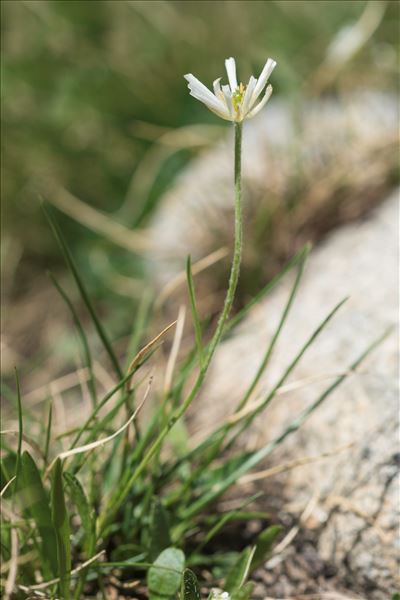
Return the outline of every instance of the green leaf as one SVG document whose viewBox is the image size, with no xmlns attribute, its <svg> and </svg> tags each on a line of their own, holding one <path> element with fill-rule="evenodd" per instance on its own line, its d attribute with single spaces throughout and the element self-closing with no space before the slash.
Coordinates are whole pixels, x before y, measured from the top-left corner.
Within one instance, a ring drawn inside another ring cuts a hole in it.
<svg viewBox="0 0 400 600">
<path fill-rule="evenodd" d="M 53 577 L 57 576 L 58 572 L 57 551 L 57 546 L 55 533 L 49 507 L 49 500 L 46 492 L 43 486 L 40 474 L 33 459 L 26 450 L 22 455 L 21 462 L 22 488 L 22 496 L 25 508 L 35 522 L 41 541 L 39 547 L 43 564 L 44 572 Z"/>
<path fill-rule="evenodd" d="M 189 296 L 191 308 L 194 327 L 196 344 L 199 358 L 200 365 L 202 365 L 204 360 L 204 351 L 203 346 L 201 326 L 196 303 L 194 284 L 193 280 L 191 264 L 191 259 L 190 254 L 187 259 L 186 268 L 187 281 L 188 285 Z"/>
<path fill-rule="evenodd" d="M 184 569 L 185 556 L 181 550 L 172 547 L 164 550 L 158 557 L 148 572 L 147 580 L 150 600 L 153 600 L 174 598 L 181 585 L 182 574 Z"/>
<path fill-rule="evenodd" d="M 256 548 L 246 547 L 241 553 L 233 566 L 226 579 L 224 587 L 224 590 L 231 593 L 241 588 L 245 583 L 249 573 L 250 568 Z"/>
<path fill-rule="evenodd" d="M 60 578 L 60 594 L 64 600 L 69 600 L 70 596 L 70 582 L 71 560 L 70 535 L 69 521 L 65 502 L 62 472 L 62 464 L 60 459 L 57 459 L 54 469 L 52 492 L 52 518 L 56 534 L 57 546 L 58 568 L 58 574 Z"/>
<path fill-rule="evenodd" d="M 200 600 L 200 589 L 196 575 L 189 569 L 185 569 L 183 575 L 181 593 L 181 600 Z"/>
<path fill-rule="evenodd" d="M 241 588 L 234 591 L 231 596 L 231 600 L 250 600 L 251 598 L 254 586 L 254 582 L 248 582 L 241 587 Z"/>
<path fill-rule="evenodd" d="M 64 472 L 63 476 L 67 484 L 70 491 L 70 495 L 73 502 L 76 506 L 80 517 L 85 536 L 85 541 L 84 546 L 87 559 L 91 557 L 94 551 L 95 543 L 95 516 L 93 511 L 89 505 L 86 495 L 82 486 L 78 479 L 72 474 L 68 472 Z"/>
<path fill-rule="evenodd" d="M 251 564 L 251 571 L 252 571 L 262 564 L 270 553 L 277 537 L 282 530 L 282 526 L 278 525 L 272 525 L 264 530 L 258 537 L 257 539 L 255 552 Z"/>
<path fill-rule="evenodd" d="M 123 373 L 111 344 L 102 324 L 95 310 L 91 300 L 81 277 L 76 266 L 71 253 L 64 239 L 60 229 L 49 208 L 43 204 L 42 207 L 64 256 L 67 265 L 71 273 L 75 280 L 77 286 L 90 315 L 94 325 L 113 366 L 118 379 L 123 378 Z"/>
<path fill-rule="evenodd" d="M 150 543 L 149 554 L 150 560 L 154 561 L 156 557 L 160 555 L 161 552 L 170 546 L 171 542 L 169 530 L 169 522 L 168 515 L 164 507 L 160 501 L 157 498 L 153 503 L 151 512 L 150 529 Z"/>
</svg>

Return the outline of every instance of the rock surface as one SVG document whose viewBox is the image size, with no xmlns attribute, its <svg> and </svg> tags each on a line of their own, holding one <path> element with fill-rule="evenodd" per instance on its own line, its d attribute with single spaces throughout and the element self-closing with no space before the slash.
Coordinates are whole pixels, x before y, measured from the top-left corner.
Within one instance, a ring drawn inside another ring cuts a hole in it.
<svg viewBox="0 0 400 600">
<path fill-rule="evenodd" d="M 274 479 L 272 485 L 283 485 L 286 508 L 293 513 L 300 512 L 312 498 L 313 507 L 302 527 L 313 532 L 313 547 L 319 559 L 333 566 L 336 581 L 347 590 L 360 593 L 362 597 L 382 600 L 398 589 L 399 540 L 397 536 L 399 502 L 398 373 L 398 332 L 396 328 L 367 359 L 311 416 L 301 429 L 286 440 L 262 467 L 269 467 L 304 457 L 320 457 L 324 452 L 333 455 L 290 470 Z M 273 439 L 341 373 L 346 372 L 353 361 L 389 327 L 396 327 L 399 307 L 398 254 L 398 190 L 365 220 L 342 228 L 330 236 L 312 252 L 296 299 L 267 369 L 256 391 L 254 401 L 265 396 L 302 345 L 337 302 L 349 294 L 349 299 L 309 349 L 289 379 L 293 387 L 282 388 L 269 407 L 253 425 L 244 443 L 251 446 L 260 446 Z M 223 420 L 240 399 L 253 377 L 276 327 L 291 288 L 292 277 L 288 275 L 278 289 L 250 313 L 231 339 L 223 343 L 217 353 L 205 387 L 191 417 L 194 429 L 207 431 L 210 425 Z M 297 589 L 288 583 L 284 593 L 295 594 Z M 263 479 L 253 484 L 262 488 Z M 325 589 L 323 577 L 318 589 Z"/>
</svg>

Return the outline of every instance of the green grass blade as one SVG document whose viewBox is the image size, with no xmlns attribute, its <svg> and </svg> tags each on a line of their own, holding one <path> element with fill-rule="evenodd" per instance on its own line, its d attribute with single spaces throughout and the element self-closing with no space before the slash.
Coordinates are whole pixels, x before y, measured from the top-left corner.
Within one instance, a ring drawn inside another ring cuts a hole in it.
<svg viewBox="0 0 400 600">
<path fill-rule="evenodd" d="M 84 533 L 84 547 L 87 560 L 93 555 L 95 547 L 95 515 L 89 503 L 83 488 L 79 480 L 70 472 L 64 472 L 63 476 L 67 484 L 70 494 L 70 498 L 75 505 L 78 511 Z"/>
<path fill-rule="evenodd" d="M 201 497 L 188 508 L 181 513 L 181 519 L 187 519 L 192 517 L 199 512 L 208 504 L 213 501 L 237 481 L 237 479 L 254 467 L 277 447 L 290 435 L 299 429 L 306 420 L 347 377 L 349 373 L 355 370 L 361 363 L 387 336 L 389 332 L 386 332 L 372 343 L 359 357 L 350 367 L 347 372 L 336 379 L 321 396 L 304 411 L 274 440 L 252 454 L 249 458 L 245 459 L 239 467 L 224 480 L 217 485 L 214 485 L 212 489 Z"/>
<path fill-rule="evenodd" d="M 20 473 L 21 463 L 22 442 L 23 436 L 23 424 L 22 405 L 20 385 L 18 373 L 17 369 L 15 367 L 15 374 L 17 394 L 18 420 L 18 444 L 17 449 L 16 462 L 15 481 L 13 487 L 14 492 L 13 497 L 13 504 L 15 500 L 15 496 L 18 491 Z"/>
<path fill-rule="evenodd" d="M 22 498 L 27 511 L 35 523 L 41 539 L 40 545 L 39 545 L 44 573 L 51 577 L 57 576 L 58 570 L 56 537 L 49 507 L 49 500 L 43 485 L 40 473 L 33 459 L 26 450 L 22 455 L 21 465 L 22 481 Z"/>
<path fill-rule="evenodd" d="M 235 520 L 240 518 L 242 514 L 242 509 L 253 502 L 260 497 L 261 493 L 262 492 L 258 492 L 250 497 L 244 502 L 236 509 L 230 511 L 217 518 L 217 522 L 215 524 L 207 533 L 204 539 L 196 548 L 192 553 L 190 557 L 191 559 L 195 554 L 200 554 L 203 549 L 218 533 L 228 522 Z M 261 516 L 264 518 L 264 515 Z"/>
<path fill-rule="evenodd" d="M 49 447 L 51 438 L 52 420 L 52 414 L 53 404 L 51 400 L 50 399 L 46 431 L 45 445 L 44 452 L 44 462 L 46 466 L 48 462 Z"/>
<path fill-rule="evenodd" d="M 128 369 L 131 361 L 131 357 L 136 355 L 140 348 L 141 341 L 149 320 L 153 302 L 153 293 L 149 288 L 144 290 L 136 314 L 133 328 L 126 353 L 126 360 L 124 368 L 125 372 Z"/>
<path fill-rule="evenodd" d="M 254 586 L 254 582 L 247 582 L 247 583 L 243 585 L 240 589 L 238 589 L 232 593 L 231 598 L 231 600 L 251 600 Z"/>
<path fill-rule="evenodd" d="M 188 289 L 191 308 L 193 322 L 195 334 L 195 338 L 199 360 L 200 366 L 202 366 L 204 362 L 204 351 L 202 337 L 201 325 L 196 302 L 194 283 L 193 279 L 191 263 L 191 259 L 190 254 L 187 259 L 186 266 L 186 272 Z"/>
<path fill-rule="evenodd" d="M 50 271 L 48 274 L 53 284 L 63 299 L 70 311 L 81 342 L 83 355 L 83 361 L 89 372 L 88 386 L 93 406 L 95 407 L 97 402 L 95 379 L 93 371 L 93 362 L 89 344 L 85 333 L 78 315 L 73 304 L 65 291 L 57 281 Z"/>
<path fill-rule="evenodd" d="M 70 600 L 70 582 L 71 560 L 70 533 L 69 520 L 65 501 L 62 471 L 62 462 L 57 458 L 54 469 L 51 504 L 52 504 L 52 515 L 53 523 L 56 535 L 57 546 L 58 572 L 60 579 L 59 587 L 61 596 L 64 600 Z"/>
<path fill-rule="evenodd" d="M 231 594 L 241 588 L 245 583 L 247 579 L 256 548 L 254 547 L 248 547 L 243 550 L 227 576 L 224 586 L 224 590 Z"/>
<path fill-rule="evenodd" d="M 60 229 L 49 208 L 43 204 L 42 207 L 58 243 L 61 249 L 68 267 L 72 274 L 84 302 L 90 315 L 97 332 L 109 357 L 118 378 L 119 380 L 123 375 L 122 370 L 101 321 L 98 317 L 88 293 L 76 266 L 71 253 L 64 239 Z"/>
<path fill-rule="evenodd" d="M 150 560 L 155 560 L 160 553 L 171 545 L 171 540 L 169 530 L 169 519 L 166 510 L 160 501 L 157 498 L 153 503 L 150 520 L 150 543 L 149 556 Z"/>
<path fill-rule="evenodd" d="M 272 525 L 261 532 L 257 539 L 255 551 L 250 567 L 251 572 L 263 564 L 271 552 L 277 537 L 282 530 L 282 526 L 278 525 Z"/>
</svg>

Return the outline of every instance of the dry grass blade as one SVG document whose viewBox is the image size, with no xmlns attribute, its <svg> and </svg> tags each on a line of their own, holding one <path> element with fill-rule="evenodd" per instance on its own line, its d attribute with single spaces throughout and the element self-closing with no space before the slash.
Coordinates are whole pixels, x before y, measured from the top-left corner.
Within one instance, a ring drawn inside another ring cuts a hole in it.
<svg viewBox="0 0 400 600">
<path fill-rule="evenodd" d="M 45 195 L 47 201 L 64 213 L 71 217 L 78 222 L 106 238 L 126 250 L 137 253 L 142 253 L 147 250 L 149 245 L 148 238 L 142 230 L 140 233 L 131 230 L 104 214 L 78 199 L 69 192 L 61 187 L 50 185 L 47 189 Z"/>
<path fill-rule="evenodd" d="M 10 533 L 11 539 L 11 556 L 10 563 L 9 572 L 5 586 L 4 593 L 4 600 L 10 600 L 12 596 L 13 591 L 17 576 L 18 566 L 18 535 L 16 529 L 12 528 Z"/>
<path fill-rule="evenodd" d="M 80 382 L 83 378 L 88 379 L 89 375 L 87 368 L 81 368 L 80 370 L 74 371 L 56 379 L 52 382 L 37 388 L 25 394 L 25 402 L 31 406 L 33 406 L 46 400 L 49 394 L 50 385 L 53 384 L 57 386 L 59 392 L 67 391 L 80 384 Z"/>
<path fill-rule="evenodd" d="M 318 494 L 314 494 L 309 501 L 306 506 L 299 519 L 299 523 L 290 529 L 290 530 L 280 543 L 276 547 L 274 551 L 273 557 L 268 561 L 267 565 L 271 568 L 279 562 L 285 558 L 280 556 L 283 552 L 291 543 L 300 531 L 302 524 L 306 522 L 313 512 L 318 502 L 319 497 Z"/>
<path fill-rule="evenodd" d="M 55 578 L 55 579 L 30 586 L 25 586 L 21 585 L 17 586 L 23 591 L 27 593 L 37 590 L 44 589 L 55 584 L 59 583 L 60 578 Z M 104 555 L 105 550 L 100 551 L 100 552 L 83 563 L 78 567 L 74 569 L 70 572 L 70 576 L 74 576 Z"/>
<path fill-rule="evenodd" d="M 49 473 L 58 459 L 63 460 L 73 455 L 87 452 L 99 447 L 111 441 L 123 432 L 130 425 L 137 415 L 143 406 L 148 396 L 151 387 L 152 381 L 151 377 L 142 401 L 138 406 L 127 422 L 115 432 L 111 435 L 107 437 L 100 440 L 95 441 L 88 444 L 71 449 L 63 452 L 56 456 L 53 460 L 49 466 L 46 471 L 46 475 Z"/>
<path fill-rule="evenodd" d="M 257 472 L 245 475 L 238 480 L 238 485 L 244 485 L 252 482 L 261 480 L 275 475 L 284 472 L 291 470 L 299 466 L 302 466 L 328 458 L 333 457 L 340 453 L 350 449 L 357 443 L 355 441 L 328 452 L 321 453 L 321 455 L 304 457 L 291 461 Z"/>
<path fill-rule="evenodd" d="M 18 555 L 17 563 L 19 566 L 30 563 L 31 561 L 37 557 L 37 552 L 34 550 L 19 556 Z M 0 565 L 0 572 L 1 574 L 6 573 L 9 569 L 11 565 L 11 559 L 10 561 L 4 562 Z"/>
<path fill-rule="evenodd" d="M 2 501 L 1 506 L 1 515 L 6 517 L 9 521 L 14 522 L 21 520 L 21 516 L 17 514 L 6 505 L 5 501 Z"/>
<path fill-rule="evenodd" d="M 31 449 L 43 458 L 44 458 L 44 455 L 39 445 L 32 439 L 27 435 L 24 433 L 22 433 L 22 441 L 24 442 L 31 447 Z M 12 435 L 16 436 L 19 435 L 19 431 L 14 429 L 8 429 L 6 430 L 2 430 L 0 431 L 0 435 Z"/>
<path fill-rule="evenodd" d="M 179 309 L 177 321 L 176 320 L 177 325 L 172 346 L 167 365 L 165 377 L 164 388 L 164 393 L 167 394 L 170 390 L 172 382 L 173 374 L 179 350 L 181 344 L 184 327 L 186 312 L 185 306 L 181 305 Z"/>
<path fill-rule="evenodd" d="M 312 80 L 315 90 L 320 91 L 326 88 L 337 76 L 340 71 L 369 41 L 381 23 L 386 11 L 387 5 L 386 1 L 376 2 L 370 1 L 365 3 L 365 7 L 358 20 L 354 22 L 351 26 L 347 25 L 339 30 L 327 50 L 326 56 L 323 62 L 314 74 Z"/>
<path fill-rule="evenodd" d="M 192 275 L 194 276 L 226 257 L 229 252 L 227 248 L 221 247 L 192 265 Z M 172 295 L 174 291 L 186 282 L 186 271 L 184 270 L 170 280 L 161 291 L 155 304 L 155 308 L 156 310 Z"/>
<path fill-rule="evenodd" d="M 172 327 L 176 325 L 177 320 L 175 320 L 165 328 L 154 338 L 139 351 L 134 358 L 130 364 L 128 370 L 128 374 L 132 372 L 132 378 L 136 369 L 140 364 L 146 356 L 154 347 L 159 341 Z M 128 379 L 125 385 L 127 390 L 129 391 L 131 380 L 132 379 Z"/>
<path fill-rule="evenodd" d="M 185 148 L 193 148 L 207 146 L 224 130 L 217 126 L 191 125 L 177 129 L 161 131 L 157 126 L 158 134 L 153 127 L 150 134 L 155 142 L 143 156 L 133 174 L 122 206 L 117 213 L 122 216 L 126 213 L 127 205 L 132 211 L 132 203 L 135 207 L 134 220 L 138 221 L 144 213 L 147 200 L 152 186 L 163 164 L 178 151 Z M 135 122 L 134 135 L 147 129 L 147 138 L 149 133 L 149 128 L 143 127 L 143 122 L 138 128 Z"/>
<path fill-rule="evenodd" d="M 13 482 L 16 478 L 16 476 L 13 476 L 4 486 L 0 493 L 0 497 L 2 497 L 5 493 L 8 488 Z"/>
<path fill-rule="evenodd" d="M 295 390 L 300 389 L 314 383 L 352 374 L 348 371 L 343 371 L 345 372 L 324 374 L 304 378 L 279 387 L 276 392 L 276 395 L 282 395 Z M 239 421 L 262 405 L 262 401 L 256 402 L 256 401 L 246 405 L 241 410 L 234 413 L 226 419 L 226 423 L 232 425 Z"/>
</svg>

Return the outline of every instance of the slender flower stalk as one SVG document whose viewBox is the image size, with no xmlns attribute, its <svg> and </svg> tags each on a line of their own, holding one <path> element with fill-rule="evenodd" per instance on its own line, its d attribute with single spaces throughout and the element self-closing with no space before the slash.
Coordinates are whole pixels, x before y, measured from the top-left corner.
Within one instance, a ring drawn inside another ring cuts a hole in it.
<svg viewBox="0 0 400 600">
<path fill-rule="evenodd" d="M 241 159 L 242 137 L 242 122 L 235 122 L 235 144 L 234 167 L 235 205 L 235 223 L 234 250 L 228 288 L 223 309 L 221 313 L 215 333 L 210 344 L 209 349 L 204 367 L 207 369 L 217 346 L 222 336 L 225 324 L 231 310 L 238 282 L 239 277 L 242 249 L 242 198 L 241 175 Z"/>
<path fill-rule="evenodd" d="M 225 96 L 231 102 L 229 110 L 233 118 L 235 131 L 234 156 L 235 224 L 234 249 L 228 287 L 223 307 L 213 336 L 195 382 L 190 392 L 182 404 L 173 414 L 128 480 L 110 501 L 99 521 L 99 533 L 102 533 L 112 517 L 122 505 L 130 490 L 154 456 L 159 452 L 164 439 L 177 421 L 181 418 L 197 395 L 203 382 L 216 349 L 221 340 L 226 322 L 232 307 L 239 278 L 242 249 L 242 197 L 241 174 L 242 124 L 243 118 L 249 118 L 260 110 L 260 105 L 264 105 L 271 93 L 268 89 L 263 99 L 254 109 L 254 104 L 264 87 L 268 78 L 276 63 L 269 58 L 258 81 L 252 77 L 247 87 L 237 85 L 235 59 L 228 59 L 226 63 L 231 93 L 223 89 L 229 86 L 222 86 Z M 195 77 L 187 75 L 191 88 L 191 94 L 202 101 L 217 114 L 216 105 L 201 88 L 194 83 Z M 198 82 L 206 90 L 212 95 L 207 88 Z M 251 95 L 250 100 L 248 91 L 250 87 Z"/>
</svg>

